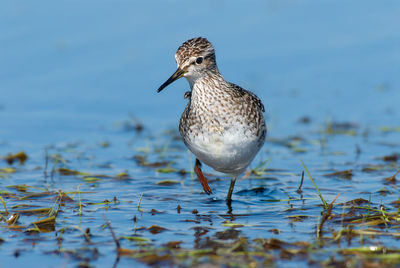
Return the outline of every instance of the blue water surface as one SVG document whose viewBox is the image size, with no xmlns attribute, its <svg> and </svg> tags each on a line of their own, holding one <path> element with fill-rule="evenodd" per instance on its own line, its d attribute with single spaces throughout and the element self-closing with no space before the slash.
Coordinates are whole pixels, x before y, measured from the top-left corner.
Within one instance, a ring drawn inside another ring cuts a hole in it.
<svg viewBox="0 0 400 268">
<path fill-rule="evenodd" d="M 399 164 L 377 173 L 363 173 L 362 169 L 369 164 L 382 164 L 376 158 L 400 152 L 399 131 L 387 131 L 400 127 L 400 3 L 396 1 L 236 1 L 52 1 L 39 1 L 9 1 L 1 4 L 0 14 L 0 157 L 23 150 L 28 154 L 28 162 L 16 173 L 0 180 L 0 191 L 13 184 L 26 184 L 53 190 L 75 191 L 82 180 L 58 175 L 51 181 L 45 179 L 43 173 L 46 147 L 49 153 L 61 153 L 68 159 L 67 168 L 112 176 L 120 172 L 128 172 L 132 179 L 126 183 L 108 179 L 101 183 L 83 183 L 82 190 L 96 192 L 83 198 L 83 202 L 98 202 L 118 196 L 120 204 L 107 210 L 88 207 L 79 223 L 76 209 L 65 209 L 57 224 L 56 230 L 69 225 L 92 228 L 92 233 L 107 232 L 101 228 L 104 212 L 119 235 L 132 235 L 134 215 L 139 218 L 138 225 L 148 227 L 152 225 L 166 226 L 170 230 L 157 235 L 143 234 L 157 246 L 172 240 L 181 240 L 187 248 L 195 247 L 193 228 L 199 225 L 184 220 L 197 217 L 191 211 L 196 208 L 206 219 L 199 219 L 202 225 L 211 225 L 210 235 L 225 229 L 221 224 L 227 209 L 223 199 L 230 180 L 210 169 L 215 195 L 210 197 L 203 194 L 200 185 L 188 175 L 182 178 L 175 174 L 159 174 L 154 169 L 141 167 L 131 158 L 147 149 L 153 152 L 148 160 L 159 161 L 157 149 L 166 147 L 166 156 L 176 159 L 173 168 L 190 170 L 192 161 L 182 142 L 164 134 L 166 130 L 176 130 L 180 116 L 187 102 L 182 96 L 190 87 L 183 78 L 159 94 L 155 91 L 176 69 L 174 54 L 181 43 L 190 38 L 204 36 L 215 46 L 218 66 L 226 79 L 254 92 L 261 98 L 266 108 L 268 140 L 251 167 L 268 160 L 268 168 L 278 171 L 263 178 L 239 181 L 235 189 L 234 212 L 245 215 L 237 221 L 251 226 L 241 230 L 243 236 L 253 239 L 274 234 L 264 231 L 275 228 L 281 229 L 280 239 L 291 241 L 313 240 L 320 210 L 315 208 L 319 201 L 309 181 L 304 184 L 310 198 L 310 220 L 295 224 L 281 224 L 286 220 L 288 204 L 264 202 L 271 199 L 285 199 L 295 194 L 302 168 L 300 157 L 316 177 L 338 170 L 354 169 L 352 181 L 321 178 L 319 184 L 327 200 L 331 200 L 341 191 L 338 203 L 361 197 L 377 203 L 386 201 L 377 191 L 383 187 L 381 178 L 393 175 Z M 5 229 L 0 234 L 5 241 L 0 247 L 0 267 L 14 265 L 26 267 L 39 260 L 46 267 L 77 265 L 77 260 L 49 253 L 56 245 L 53 233 L 37 235 L 36 247 L 27 246 L 24 234 Z M 108 232 L 98 238 L 100 256 L 90 265 L 99 266 L 112 266 L 115 260 L 115 247 Z M 331 122 L 354 124 L 355 136 L 322 134 Z M 277 142 L 295 136 L 305 139 L 299 146 L 308 150 L 303 155 Z M 65 248 L 73 248 L 82 244 L 81 232 L 66 235 Z M 124 127 L 133 117 L 144 125 L 144 132 L 124 131 Z M 156 186 L 159 180 L 177 180 L 181 183 L 172 187 Z M 118 266 L 139 265 L 134 259 L 122 258 Z M 260 196 L 245 191 L 260 186 L 268 189 Z M 136 207 L 142 193 L 144 214 L 139 213 Z M 177 204 L 185 208 L 180 216 L 176 214 Z M 149 211 L 156 208 L 164 213 L 153 216 Z M 304 116 L 310 120 L 309 124 L 298 123 Z M 395 187 L 389 200 L 397 200 Z M 107 141 L 111 146 L 104 149 L 99 145 Z M 20 257 L 15 257 L 15 249 L 21 249 Z M 291 266 L 298 264 L 289 260 L 284 265 Z M 396 245 L 393 240 L 387 239 L 388 246 Z M 9 208 L 16 202 L 6 199 Z M 8 167 L 4 160 L 0 167 Z"/>
</svg>

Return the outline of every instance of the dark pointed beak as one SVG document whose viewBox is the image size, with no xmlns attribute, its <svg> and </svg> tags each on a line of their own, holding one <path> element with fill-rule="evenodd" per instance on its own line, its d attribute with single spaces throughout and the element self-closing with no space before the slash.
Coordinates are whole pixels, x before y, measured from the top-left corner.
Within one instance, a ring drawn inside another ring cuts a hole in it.
<svg viewBox="0 0 400 268">
<path fill-rule="evenodd" d="M 170 84 L 176 80 L 184 76 L 185 73 L 186 72 L 179 68 L 178 68 L 174 74 L 165 82 L 158 88 L 157 92 L 159 93 L 161 91 Z"/>
</svg>

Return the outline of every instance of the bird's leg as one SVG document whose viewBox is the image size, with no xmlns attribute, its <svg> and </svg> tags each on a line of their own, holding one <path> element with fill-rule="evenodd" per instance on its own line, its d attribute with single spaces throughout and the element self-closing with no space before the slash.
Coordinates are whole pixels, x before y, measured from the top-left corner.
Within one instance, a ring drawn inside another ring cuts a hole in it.
<svg viewBox="0 0 400 268">
<path fill-rule="evenodd" d="M 236 176 L 235 176 L 233 177 L 232 177 L 230 185 L 228 192 L 226 201 L 230 203 L 232 199 L 231 198 L 233 191 L 236 180 Z"/>
<path fill-rule="evenodd" d="M 207 178 L 205 178 L 202 172 L 201 167 L 201 163 L 196 157 L 195 166 L 194 170 L 197 175 L 198 178 L 204 190 L 208 195 L 212 193 L 210 186 L 208 185 Z"/>
</svg>

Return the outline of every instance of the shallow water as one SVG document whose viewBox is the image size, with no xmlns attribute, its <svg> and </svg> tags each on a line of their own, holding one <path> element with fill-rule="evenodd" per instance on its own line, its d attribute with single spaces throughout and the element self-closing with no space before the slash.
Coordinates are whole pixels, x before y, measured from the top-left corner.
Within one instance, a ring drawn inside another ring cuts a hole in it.
<svg viewBox="0 0 400 268">
<path fill-rule="evenodd" d="M 289 243 L 301 241 L 320 246 L 307 257 L 295 255 L 285 259 L 278 250 L 267 250 L 275 264 L 287 266 L 310 265 L 311 259 L 319 264 L 326 262 L 333 256 L 339 260 L 348 258 L 337 253 L 337 249 L 382 245 L 392 250 L 397 249 L 397 225 L 392 222 L 387 226 L 371 226 L 372 230 L 381 230 L 389 235 L 357 236 L 349 243 L 344 239 L 340 246 L 334 243 L 317 244 L 317 228 L 325 211 L 310 179 L 305 175 L 301 194 L 297 193 L 304 162 L 328 204 L 338 195 L 333 212 L 339 219 L 329 219 L 324 226 L 325 238 L 349 225 L 339 216 L 351 209 L 339 204 L 360 198 L 370 201 L 369 206 L 379 208 L 382 203 L 388 212 L 396 212 L 394 201 L 398 199 L 397 184 L 384 181 L 399 169 L 398 161 L 384 161 L 382 157 L 400 153 L 399 109 L 400 35 L 398 30 L 400 6 L 395 0 L 379 5 L 372 1 L 346 3 L 328 2 L 272 1 L 250 5 L 207 2 L 203 5 L 176 2 L 159 4 L 159 9 L 154 8 L 154 3 L 139 3 L 73 2 L 58 4 L 48 1 L 40 6 L 34 3 L 3 4 L 0 18 L 0 95 L 0 156 L 24 150 L 29 157 L 24 166 L 14 162 L 15 173 L 0 173 L 0 189 L 9 212 L 21 211 L 21 205 L 50 208 L 59 204 L 56 193 L 22 199 L 27 194 L 61 190 L 74 200 L 64 204 L 57 213 L 54 232 L 27 231 L 33 222 L 44 218 L 22 212 L 17 225 L 25 227 L 19 231 L 8 228 L 4 221 L 0 230 L 1 265 L 28 266 L 38 260 L 46 266 L 75 266 L 83 263 L 96 266 L 152 265 L 139 257 L 126 256 L 116 261 L 116 247 L 103 217 L 108 218 L 117 237 L 142 237 L 144 241 L 121 239 L 121 247 L 133 250 L 159 248 L 171 241 L 180 241 L 181 249 L 194 250 L 222 247 L 241 238 L 248 240 L 275 238 Z M 154 91 L 175 69 L 174 52 L 184 40 L 199 35 L 207 37 L 215 46 L 219 68 L 226 79 L 253 91 L 264 101 L 269 132 L 267 141 L 250 168 L 257 171 L 236 182 L 231 209 L 224 201 L 230 179 L 205 167 L 214 194 L 207 196 L 191 173 L 193 160 L 181 141 L 176 130 L 179 117 L 186 103 L 182 94 L 190 88 L 183 78 L 159 94 Z M 205 256 L 197 258 L 178 258 L 182 266 L 213 262 L 217 265 L 230 261 Z M 349 169 L 353 171 L 350 179 L 324 175 Z M 63 175 L 59 167 L 86 173 L 74 175 Z M 167 228 L 159 233 L 150 229 L 154 225 Z M 8 186 L 24 184 L 33 188 L 13 188 Z M 90 242 L 82 233 L 90 227 Z M 0 169 L 11 167 L 5 161 L 1 161 Z M 144 126 L 138 132 L 136 119 Z M 354 223 L 354 229 L 369 229 Z M 120 172 L 128 173 L 127 177 L 117 177 Z"/>
</svg>

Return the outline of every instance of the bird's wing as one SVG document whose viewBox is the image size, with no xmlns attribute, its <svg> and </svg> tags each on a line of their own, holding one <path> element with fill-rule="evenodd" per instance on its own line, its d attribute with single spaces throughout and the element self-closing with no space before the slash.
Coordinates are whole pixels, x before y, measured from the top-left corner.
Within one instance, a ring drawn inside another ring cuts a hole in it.
<svg viewBox="0 0 400 268">
<path fill-rule="evenodd" d="M 239 93 L 241 97 L 248 97 L 252 99 L 257 105 L 259 109 L 263 112 L 265 112 L 265 110 L 264 106 L 262 102 L 255 94 L 250 91 L 246 90 L 239 86 L 235 84 L 231 83 L 230 82 L 230 86 L 234 89 Z"/>
</svg>

